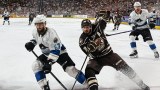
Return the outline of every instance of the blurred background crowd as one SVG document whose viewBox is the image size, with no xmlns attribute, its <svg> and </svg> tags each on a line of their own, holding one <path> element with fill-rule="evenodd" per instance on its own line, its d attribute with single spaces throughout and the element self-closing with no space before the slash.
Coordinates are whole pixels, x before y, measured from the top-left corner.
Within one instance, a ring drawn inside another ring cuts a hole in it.
<svg viewBox="0 0 160 90">
<path fill-rule="evenodd" d="M 121 13 L 124 16 L 128 16 L 133 9 L 133 5 L 135 1 L 137 1 L 141 2 L 143 8 L 147 9 L 149 5 L 150 6 L 153 6 L 156 11 L 159 18 L 160 16 L 160 0 L 0 0 L 0 14 L 1 14 L 6 10 L 10 12 L 10 14 L 22 16 L 28 16 L 31 12 L 36 14 L 39 13 L 43 13 L 47 15 L 63 15 L 67 14 L 74 15 L 87 15 L 93 18 L 98 10 L 103 9 L 112 13 L 117 12 Z"/>
</svg>

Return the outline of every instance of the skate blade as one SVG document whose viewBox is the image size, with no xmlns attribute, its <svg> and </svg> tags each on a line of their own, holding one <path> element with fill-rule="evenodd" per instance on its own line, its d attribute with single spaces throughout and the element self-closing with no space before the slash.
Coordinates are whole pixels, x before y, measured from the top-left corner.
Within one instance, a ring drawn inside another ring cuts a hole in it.
<svg viewBox="0 0 160 90">
<path fill-rule="evenodd" d="M 134 55 L 136 56 L 130 56 L 131 59 L 138 58 L 138 55 Z"/>
<path fill-rule="evenodd" d="M 159 57 L 155 57 L 155 60 L 159 60 Z"/>
</svg>

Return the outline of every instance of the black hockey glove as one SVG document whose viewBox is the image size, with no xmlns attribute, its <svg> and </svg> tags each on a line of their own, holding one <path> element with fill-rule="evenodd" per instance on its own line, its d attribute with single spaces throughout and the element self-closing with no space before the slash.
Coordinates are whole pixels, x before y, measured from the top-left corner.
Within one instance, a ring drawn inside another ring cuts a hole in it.
<svg viewBox="0 0 160 90">
<path fill-rule="evenodd" d="M 153 29 L 155 28 L 155 24 L 153 23 L 149 23 L 150 28 Z"/>
<path fill-rule="evenodd" d="M 32 51 L 34 49 L 35 45 L 33 42 L 28 42 L 25 44 L 25 48 L 29 51 Z"/>
<path fill-rule="evenodd" d="M 51 68 L 52 64 L 53 63 L 48 62 L 50 63 L 44 63 L 43 70 L 45 74 L 47 74 L 51 72 L 52 66 Z"/>
<path fill-rule="evenodd" d="M 132 30 L 136 30 L 138 28 L 136 26 L 132 26 Z"/>
<path fill-rule="evenodd" d="M 139 40 L 138 36 L 136 36 L 135 40 Z"/>
<path fill-rule="evenodd" d="M 43 54 L 41 54 L 38 58 L 43 64 L 43 68 L 42 68 L 45 74 L 46 74 L 50 73 L 52 68 L 51 67 L 53 63 L 52 60 L 46 60 L 49 58 Z"/>
<path fill-rule="evenodd" d="M 28 51 L 32 51 L 36 45 L 36 40 L 32 39 L 32 40 L 29 41 L 31 42 L 27 42 L 25 45 L 25 47 Z"/>
</svg>

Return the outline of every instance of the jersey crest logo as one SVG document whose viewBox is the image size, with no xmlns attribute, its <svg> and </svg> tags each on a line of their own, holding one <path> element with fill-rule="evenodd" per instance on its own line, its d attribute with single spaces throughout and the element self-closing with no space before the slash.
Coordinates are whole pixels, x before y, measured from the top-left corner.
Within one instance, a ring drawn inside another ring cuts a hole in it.
<svg viewBox="0 0 160 90">
<path fill-rule="evenodd" d="M 60 48 L 60 43 L 58 43 L 54 45 L 55 50 L 59 50 Z"/>
<path fill-rule="evenodd" d="M 53 41 L 55 42 L 53 43 L 57 43 L 58 41 L 59 40 L 55 37 Z"/>
<path fill-rule="evenodd" d="M 138 22 L 142 22 L 143 20 L 142 21 L 140 18 L 134 21 Z"/>
</svg>

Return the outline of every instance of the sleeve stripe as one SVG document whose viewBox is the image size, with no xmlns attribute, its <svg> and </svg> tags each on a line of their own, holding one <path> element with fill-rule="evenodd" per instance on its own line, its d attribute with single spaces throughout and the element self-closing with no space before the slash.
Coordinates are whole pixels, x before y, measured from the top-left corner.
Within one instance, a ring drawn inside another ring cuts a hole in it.
<svg viewBox="0 0 160 90">
<path fill-rule="evenodd" d="M 60 52 L 60 50 L 51 50 L 50 53 L 54 54 L 59 56 Z"/>
</svg>

